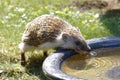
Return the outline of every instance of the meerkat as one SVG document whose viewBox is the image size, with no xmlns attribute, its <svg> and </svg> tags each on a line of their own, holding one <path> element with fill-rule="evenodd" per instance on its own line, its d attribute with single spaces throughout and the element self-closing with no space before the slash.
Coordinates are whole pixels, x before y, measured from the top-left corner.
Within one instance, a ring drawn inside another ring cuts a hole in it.
<svg viewBox="0 0 120 80">
<path fill-rule="evenodd" d="M 36 49 L 43 50 L 43 53 L 46 57 L 47 55 L 47 50 L 52 49 L 62 48 L 67 49 L 72 49 L 76 51 L 77 52 L 85 51 L 88 52 L 91 50 L 89 46 L 86 42 L 79 29 L 73 26 L 64 20 L 58 17 L 51 15 L 43 15 L 41 16 L 40 16 L 36 18 L 32 21 L 27 24 L 26 27 L 26 28 L 22 36 L 22 40 L 20 44 L 19 45 L 21 56 L 21 65 L 25 65 L 26 64 L 25 53 L 25 52 Z"/>
</svg>

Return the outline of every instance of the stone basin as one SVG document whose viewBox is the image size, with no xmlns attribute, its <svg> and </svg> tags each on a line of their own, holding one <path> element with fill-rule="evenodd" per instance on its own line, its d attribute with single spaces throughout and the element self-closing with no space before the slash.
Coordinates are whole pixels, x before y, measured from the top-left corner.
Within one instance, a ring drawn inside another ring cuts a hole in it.
<svg viewBox="0 0 120 80">
<path fill-rule="evenodd" d="M 79 76 L 79 78 L 72 75 L 67 74 L 61 70 L 62 65 L 66 59 L 68 59 L 73 56 L 78 54 L 76 53 L 72 50 L 68 49 L 60 49 L 49 56 L 44 60 L 42 68 L 45 75 L 49 78 L 53 80 L 90 80 L 88 79 L 80 78 Z M 96 38 L 88 40 L 87 41 L 92 50 L 102 49 L 100 48 L 105 49 L 111 48 L 109 49 L 115 48 L 119 48 L 120 46 L 120 36 L 111 36 L 113 37 L 108 37 Z M 120 67 L 116 66 L 118 67 L 111 68 L 111 70 L 109 70 L 105 73 L 107 73 L 107 77 L 108 75 L 111 79 L 109 80 L 114 80 L 113 78 L 117 78 L 116 77 L 112 75 L 118 73 L 117 76 L 119 79 L 120 77 L 120 76 L 119 72 L 114 72 L 116 71 L 120 71 Z M 114 79 L 116 80 L 118 79 Z"/>
</svg>

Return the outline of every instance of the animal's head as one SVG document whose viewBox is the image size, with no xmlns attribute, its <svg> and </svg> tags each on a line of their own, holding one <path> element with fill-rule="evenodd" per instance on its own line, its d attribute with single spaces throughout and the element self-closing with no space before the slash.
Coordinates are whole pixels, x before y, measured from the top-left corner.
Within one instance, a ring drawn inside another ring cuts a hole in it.
<svg viewBox="0 0 120 80">
<path fill-rule="evenodd" d="M 77 36 L 79 35 L 75 36 L 77 35 L 71 35 L 64 33 L 66 34 L 62 34 L 62 38 L 64 41 L 65 42 L 63 46 L 64 48 L 73 49 L 77 52 L 85 51 L 86 52 L 90 52 L 91 50 L 91 49 L 82 36 Z"/>
</svg>

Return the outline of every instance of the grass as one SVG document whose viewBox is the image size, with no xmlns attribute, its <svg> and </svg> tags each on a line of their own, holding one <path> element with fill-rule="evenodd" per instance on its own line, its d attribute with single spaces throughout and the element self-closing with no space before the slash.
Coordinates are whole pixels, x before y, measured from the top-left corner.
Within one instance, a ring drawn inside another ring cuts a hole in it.
<svg viewBox="0 0 120 80">
<path fill-rule="evenodd" d="M 65 1 L 57 0 L 21 0 L 0 0 L 0 79 L 3 80 L 45 80 L 49 80 L 49 79 L 45 77 L 42 71 L 42 62 L 44 59 L 44 58 L 41 54 L 40 55 L 41 51 L 35 51 L 34 54 L 29 52 L 26 55 L 28 59 L 30 62 L 26 67 L 22 67 L 20 64 L 20 56 L 18 46 L 21 40 L 21 36 L 24 30 L 26 23 L 34 19 L 34 18 L 43 14 L 53 14 L 62 18 L 72 24 L 72 25 L 80 28 L 83 35 L 86 39 L 88 39 L 106 36 L 114 36 L 112 35 L 119 36 L 120 34 L 120 18 L 119 11 L 115 12 L 115 14 L 111 12 L 105 13 L 107 14 L 103 14 L 100 12 L 91 10 L 83 12 L 78 11 L 77 8 L 74 7 L 70 4 L 72 4 L 72 0 L 63 0 Z M 117 13 L 117 17 L 116 15 Z"/>
</svg>

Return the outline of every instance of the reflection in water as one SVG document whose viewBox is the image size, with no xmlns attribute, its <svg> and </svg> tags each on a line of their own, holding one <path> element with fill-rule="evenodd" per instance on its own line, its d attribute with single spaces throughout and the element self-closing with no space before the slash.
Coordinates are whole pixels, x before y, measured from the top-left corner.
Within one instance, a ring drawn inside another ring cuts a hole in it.
<svg viewBox="0 0 120 80">
<path fill-rule="evenodd" d="M 96 53 L 97 51 L 97 56 L 96 56 L 93 58 L 88 59 L 84 56 L 80 55 L 81 54 L 73 56 L 65 61 L 62 66 L 62 71 L 70 75 L 76 76 L 77 77 L 86 79 L 91 80 L 120 80 L 120 48 L 115 48 L 111 49 L 103 49 L 95 50 Z"/>
</svg>

